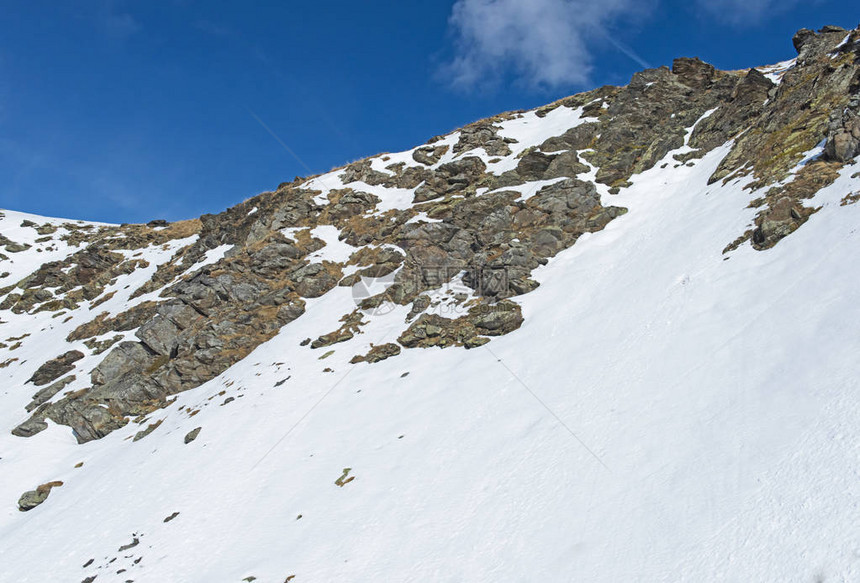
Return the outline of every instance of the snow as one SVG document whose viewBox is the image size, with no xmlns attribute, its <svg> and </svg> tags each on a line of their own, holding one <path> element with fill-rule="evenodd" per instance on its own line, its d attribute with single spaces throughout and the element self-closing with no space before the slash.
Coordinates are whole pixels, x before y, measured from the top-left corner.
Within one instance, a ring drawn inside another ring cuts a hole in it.
<svg viewBox="0 0 860 583">
<path fill-rule="evenodd" d="M 232 249 L 233 245 L 225 244 L 206 251 L 203 258 L 186 270 L 185 273 L 193 273 L 205 266 L 216 263 L 225 257 L 226 253 Z"/>
<path fill-rule="evenodd" d="M 55 426 L 27 440 L 9 435 L 35 388 L 25 382 L 38 364 L 57 354 L 57 339 L 91 315 L 82 307 L 67 324 L 43 314 L 16 316 L 3 324 L 3 337 L 32 332 L 17 351 L 0 350 L 0 362 L 11 356 L 23 360 L 0 370 L 0 500 L 1 582 L 79 581 L 97 573 L 97 582 L 238 581 L 253 575 L 259 583 L 351 581 L 860 581 L 860 441 L 857 345 L 860 310 L 857 300 L 860 205 L 839 206 L 846 193 L 860 190 L 860 162 L 848 167 L 810 202 L 823 208 L 798 230 L 765 253 L 744 245 L 727 256 L 720 253 L 755 217 L 748 203 L 763 194 L 742 189 L 746 181 L 706 184 L 728 149 L 729 144 L 678 168 L 671 153 L 617 194 L 605 198 L 630 210 L 599 232 L 588 234 L 534 273 L 541 287 L 519 298 L 526 319 L 522 328 L 479 349 L 410 350 L 378 364 L 348 364 L 353 356 L 395 339 L 405 327 L 406 306 L 372 317 L 353 340 L 315 351 L 299 342 L 340 327 L 339 318 L 356 308 L 351 289 L 339 287 L 307 304 L 307 313 L 219 377 L 187 393 L 140 425 L 132 423 L 101 440 L 77 446 L 67 427 Z M 519 150 L 581 122 L 577 111 L 559 107 L 542 120 L 531 114 L 501 123 Z M 326 242 L 315 259 L 343 262 L 355 249 L 339 240 L 336 227 L 317 227 L 311 234 Z M 51 479 L 64 481 L 40 507 L 23 514 L 15 508 L 19 494 Z M 193 241 L 184 240 L 143 255 L 154 266 Z M 125 441 L 157 418 L 164 424 L 140 442 Z M 80 389 L 97 358 L 88 356 L 76 369 Z M 123 302 L 120 290 L 143 282 L 118 277 L 116 302 Z M 346 467 L 356 479 L 341 488 L 334 483 Z M 16 240 L 7 226 L 21 221 L 8 211 L 2 233 Z M 198 439 L 185 446 L 183 436 L 202 426 Z M 400 192 L 383 204 L 409 205 Z M 30 269 L 49 256 L 28 255 Z M 119 553 L 136 535 L 141 544 Z"/>
<path fill-rule="evenodd" d="M 126 251 L 119 251 L 124 255 L 144 260 L 149 263 L 148 267 L 137 269 L 130 274 L 119 276 L 114 284 L 106 287 L 104 294 L 115 292 L 114 296 L 96 308 L 97 312 L 107 311 L 110 316 L 117 315 L 135 305 L 148 301 L 153 301 L 157 299 L 164 288 L 130 299 L 131 295 L 152 278 L 159 266 L 168 262 L 179 252 L 194 244 L 200 235 L 193 235 L 185 238 L 172 240 L 162 245 L 151 246 L 142 250 Z M 92 318 L 93 314 L 89 313 L 81 320 L 75 319 L 77 326 Z M 213 261 L 217 256 L 217 250 L 212 256 Z"/>
<path fill-rule="evenodd" d="M 0 245 L 0 251 L 7 259 L 0 258 L 0 274 L 7 273 L 6 277 L 0 277 L 0 288 L 17 282 L 33 271 L 33 266 L 52 261 L 60 261 L 81 249 L 68 244 L 60 238 L 70 231 L 62 225 L 70 224 L 80 227 L 98 228 L 111 225 L 106 224 L 44 217 L 0 208 L 0 234 L 15 243 L 30 245 L 29 249 L 15 253 L 8 252 Z M 40 243 L 35 241 L 42 238 L 33 227 L 25 227 L 20 225 L 25 220 L 33 222 L 40 226 L 46 223 L 57 227 L 57 232 L 46 236 L 51 239 Z"/>
<path fill-rule="evenodd" d="M 840 49 L 848 43 L 851 37 L 851 33 L 848 33 L 839 44 L 835 46 L 833 51 L 830 53 L 831 59 L 837 56 Z"/>
<path fill-rule="evenodd" d="M 517 118 L 500 122 L 501 128 L 497 134 L 504 138 L 512 138 L 518 142 L 509 145 L 513 153 L 496 163 L 489 163 L 489 157 L 483 161 L 488 164 L 488 171 L 498 175 L 516 168 L 519 161 L 519 155 L 530 147 L 540 145 L 549 138 L 562 135 L 567 131 L 588 121 L 589 118 L 581 118 L 582 108 L 569 108 L 565 106 L 559 106 L 549 112 L 542 118 L 537 115 L 536 111 L 527 112 Z"/>
<path fill-rule="evenodd" d="M 788 60 L 764 67 L 758 67 L 759 72 L 763 73 L 769 80 L 778 85 L 782 80 L 785 73 L 796 65 L 796 58 Z"/>
<path fill-rule="evenodd" d="M 528 182 L 518 185 L 502 187 L 484 194 L 490 194 L 502 192 L 518 192 L 521 196 L 516 199 L 516 201 L 523 201 L 527 200 L 536 194 L 542 189 L 548 186 L 561 182 L 567 179 L 566 177 L 549 179 Z"/>
<path fill-rule="evenodd" d="M 412 223 L 424 223 L 441 222 L 445 222 L 441 219 L 435 219 L 428 216 L 426 212 L 423 211 L 418 213 L 407 221 L 406 222 L 407 224 Z"/>
<path fill-rule="evenodd" d="M 328 225 L 315 227 L 311 232 L 311 236 L 320 239 L 325 243 L 325 247 L 310 255 L 310 259 L 322 261 L 329 261 L 339 263 L 348 261 L 350 257 L 358 248 L 338 239 L 340 232 L 336 227 Z"/>
</svg>

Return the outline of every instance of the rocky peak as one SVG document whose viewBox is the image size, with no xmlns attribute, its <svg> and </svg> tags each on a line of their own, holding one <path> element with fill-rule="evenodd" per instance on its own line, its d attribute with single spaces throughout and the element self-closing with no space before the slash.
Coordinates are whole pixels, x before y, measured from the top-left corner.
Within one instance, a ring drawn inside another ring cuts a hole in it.
<svg viewBox="0 0 860 583">
<path fill-rule="evenodd" d="M 698 57 L 692 58 L 678 58 L 673 61 L 672 72 L 678 79 L 681 83 L 700 90 L 709 86 L 713 81 L 716 76 L 717 71 L 713 66 L 700 60 Z"/>
<path fill-rule="evenodd" d="M 826 25 L 816 32 L 809 29 L 801 29 L 795 33 L 792 40 L 794 47 L 798 54 L 798 63 L 804 63 L 811 59 L 814 59 L 832 51 L 850 32 L 838 26 Z"/>
</svg>

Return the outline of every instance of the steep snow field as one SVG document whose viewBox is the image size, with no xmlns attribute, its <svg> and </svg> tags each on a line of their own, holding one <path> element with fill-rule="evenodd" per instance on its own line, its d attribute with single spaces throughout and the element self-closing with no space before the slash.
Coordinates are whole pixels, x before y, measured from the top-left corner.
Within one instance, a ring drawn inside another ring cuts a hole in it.
<svg viewBox="0 0 860 583">
<path fill-rule="evenodd" d="M 744 180 L 706 185 L 727 150 L 727 145 L 688 165 L 678 165 L 669 155 L 616 196 L 603 192 L 603 203 L 630 208 L 602 231 L 585 236 L 538 271 L 539 289 L 516 299 L 524 308 L 524 327 L 479 349 L 415 349 L 374 365 L 347 363 L 351 357 L 399 335 L 407 307 L 374 316 L 363 334 L 335 347 L 329 357 L 298 347 L 301 340 L 338 327 L 337 318 L 355 306 L 349 288 L 339 288 L 308 302 L 308 312 L 221 376 L 177 397 L 174 404 L 150 418 L 163 424 L 144 440 L 130 442 L 140 426 L 131 424 L 100 440 L 78 445 L 67 427 L 55 426 L 26 440 L 0 432 L 0 582 L 82 581 L 193 582 L 256 580 L 260 582 L 403 581 L 569 581 L 608 582 L 749 581 L 850 582 L 860 580 L 860 408 L 858 385 L 860 204 L 839 206 L 845 194 L 860 189 L 860 163 L 844 168 L 839 179 L 809 202 L 822 210 L 773 249 L 758 253 L 747 244 L 724 256 L 722 249 L 748 227 L 755 214 Z M 18 390 L 29 375 L 6 368 L 2 419 L 6 429 L 21 421 L 29 392 Z M 22 514 L 14 504 L 21 493 L 50 480 L 64 481 L 42 506 Z M 340 257 L 336 233 L 319 233 Z M 187 445 L 182 438 L 198 426 L 201 435 Z"/>
</svg>

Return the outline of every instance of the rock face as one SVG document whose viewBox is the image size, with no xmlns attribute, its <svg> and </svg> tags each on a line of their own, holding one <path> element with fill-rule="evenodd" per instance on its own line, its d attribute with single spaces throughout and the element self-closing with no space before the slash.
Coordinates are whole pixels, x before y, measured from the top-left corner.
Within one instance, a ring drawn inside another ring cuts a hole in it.
<svg viewBox="0 0 860 583">
<path fill-rule="evenodd" d="M 395 357 L 405 349 L 460 347 L 474 348 L 518 329 L 524 320 L 516 298 L 537 288 L 533 272 L 587 233 L 597 232 L 627 211 L 609 204 L 612 195 L 629 185 L 631 177 L 658 164 L 688 164 L 725 144 L 732 144 L 710 181 L 745 179 L 757 193 L 755 222 L 725 250 L 749 242 L 756 250 L 768 249 L 803 225 L 815 211 L 803 203 L 838 176 L 839 170 L 860 153 L 860 32 L 827 27 L 817 32 L 803 30 L 796 34 L 797 64 L 779 69 L 720 71 L 696 58 L 678 58 L 671 66 L 637 72 L 626 87 L 604 87 L 564 99 L 531 112 L 513 112 L 480 121 L 403 154 L 378 156 L 356 162 L 323 176 L 289 182 L 220 213 L 182 222 L 98 227 L 87 225 L 27 225 L 46 238 L 54 237 L 73 248 L 64 259 L 49 262 L 0 291 L 0 308 L 22 318 L 43 312 L 74 321 L 57 358 L 34 365 L 31 381 L 40 388 L 25 409 L 31 416 L 11 431 L 24 438 L 46 429 L 48 420 L 70 427 L 80 443 L 99 438 L 166 405 L 172 396 L 215 378 L 302 315 L 311 300 L 373 278 L 388 278 L 384 290 L 356 298 L 355 309 L 342 315 L 339 329 L 314 331 L 309 349 L 337 348 L 361 336 L 368 315 L 388 304 L 406 309 L 398 341 L 362 349 L 352 362 L 373 363 Z M 540 123 L 550 116 L 569 121 L 529 143 L 512 127 Z M 127 275 L 151 269 L 149 280 L 126 291 Z M 27 246 L 0 236 L 0 243 L 9 253 L 23 253 Z M 825 153 L 798 166 L 806 154 L 823 141 Z M 87 370 L 68 375 L 86 356 Z"/>
</svg>

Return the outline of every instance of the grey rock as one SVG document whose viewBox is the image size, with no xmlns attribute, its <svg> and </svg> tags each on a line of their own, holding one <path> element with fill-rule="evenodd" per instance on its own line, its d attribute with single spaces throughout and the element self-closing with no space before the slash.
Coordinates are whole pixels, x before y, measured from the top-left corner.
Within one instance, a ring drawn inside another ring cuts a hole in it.
<svg viewBox="0 0 860 583">
<path fill-rule="evenodd" d="M 678 77 L 681 82 L 688 86 L 698 89 L 704 89 L 712 83 L 716 74 L 716 69 L 711 65 L 702 61 L 697 58 L 678 58 L 673 61 L 672 73 Z"/>
<path fill-rule="evenodd" d="M 74 350 L 65 353 L 47 362 L 40 366 L 28 381 L 38 386 L 44 385 L 53 381 L 65 374 L 74 369 L 74 363 L 84 357 L 84 353 Z"/>
<path fill-rule="evenodd" d="M 70 375 L 52 384 L 33 395 L 33 401 L 25 407 L 27 412 L 31 412 L 43 404 L 48 401 L 58 393 L 66 386 L 71 383 L 76 379 L 76 375 Z"/>
<path fill-rule="evenodd" d="M 182 302 L 174 300 L 160 306 L 155 318 L 143 325 L 135 334 L 150 350 L 159 355 L 169 355 L 178 347 L 180 333 L 184 330 L 191 327 L 202 318 L 196 310 Z"/>
<path fill-rule="evenodd" d="M 186 434 L 184 438 L 184 443 L 189 444 L 197 438 L 201 431 L 203 427 L 197 427 Z"/>
<path fill-rule="evenodd" d="M 53 488 L 64 485 L 62 481 L 55 481 L 40 485 L 40 486 L 34 490 L 26 492 L 20 497 L 18 502 L 19 510 L 23 512 L 29 511 L 45 502 Z"/>
<path fill-rule="evenodd" d="M 154 360 L 155 356 L 140 342 L 124 341 L 115 346 L 102 361 L 91 373 L 91 382 L 95 385 L 103 385 L 134 371 L 147 370 Z"/>
<path fill-rule="evenodd" d="M 15 427 L 11 432 L 14 435 L 20 437 L 31 437 L 36 434 L 47 429 L 48 425 L 43 418 L 33 417 Z"/>
</svg>

